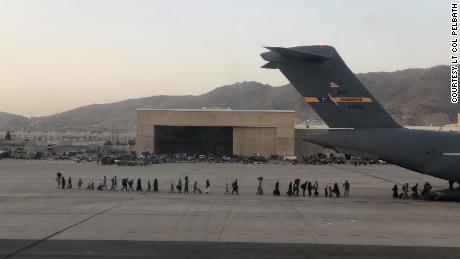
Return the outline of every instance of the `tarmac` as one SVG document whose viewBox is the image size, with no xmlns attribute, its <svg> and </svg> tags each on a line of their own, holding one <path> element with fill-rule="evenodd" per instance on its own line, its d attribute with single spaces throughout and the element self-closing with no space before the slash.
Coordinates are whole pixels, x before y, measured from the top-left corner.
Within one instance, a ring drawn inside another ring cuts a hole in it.
<svg viewBox="0 0 460 259">
<path fill-rule="evenodd" d="M 430 182 L 435 189 L 447 188 L 447 181 L 416 173 L 393 165 L 354 166 L 350 165 L 316 165 L 181 163 L 132 167 L 114 166 L 101 166 L 94 163 L 76 163 L 72 161 L 20 160 L 0 160 L 0 257 L 5 258 L 46 258 L 69 257 L 80 258 L 143 257 L 160 256 L 164 258 L 304 258 L 308 255 L 318 258 L 410 258 L 418 254 L 422 258 L 460 258 L 460 203 L 393 199 L 391 189 L 394 184 L 409 184 Z M 120 186 L 122 177 L 142 178 L 144 190 L 148 179 L 158 178 L 160 193 L 130 192 L 107 192 L 80 190 L 76 188 L 77 178 L 82 178 L 85 186 L 88 181 L 102 179 L 104 175 L 109 179 L 116 174 Z M 338 182 L 340 187 L 346 179 L 351 183 L 350 198 L 324 198 L 324 189 L 320 189 L 320 197 L 287 197 L 287 185 L 296 178 L 319 182 L 320 187 Z M 171 181 L 189 175 L 191 192 L 195 180 L 203 191 L 206 178 L 211 182 L 211 194 L 169 194 Z M 70 190 L 58 190 L 55 178 L 58 170 L 66 177 L 72 176 L 74 189 Z M 230 184 L 236 178 L 240 183 L 240 196 L 225 195 L 225 183 Z M 263 176 L 264 196 L 256 196 L 258 176 Z M 271 195 L 275 181 L 280 181 L 281 197 Z"/>
</svg>

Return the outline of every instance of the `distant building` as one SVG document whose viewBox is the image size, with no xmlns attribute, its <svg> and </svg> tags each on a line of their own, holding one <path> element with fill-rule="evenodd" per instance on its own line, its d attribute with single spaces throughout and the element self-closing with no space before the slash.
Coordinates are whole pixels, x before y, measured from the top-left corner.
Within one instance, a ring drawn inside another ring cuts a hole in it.
<svg viewBox="0 0 460 259">
<path fill-rule="evenodd" d="M 294 156 L 294 111 L 276 110 L 241 110 L 219 109 L 137 109 L 137 126 L 136 149 L 138 153 L 146 151 L 159 154 L 185 153 L 190 154 L 243 155 L 250 155 L 259 154 L 267 157 L 272 155 L 285 156 Z"/>
</svg>

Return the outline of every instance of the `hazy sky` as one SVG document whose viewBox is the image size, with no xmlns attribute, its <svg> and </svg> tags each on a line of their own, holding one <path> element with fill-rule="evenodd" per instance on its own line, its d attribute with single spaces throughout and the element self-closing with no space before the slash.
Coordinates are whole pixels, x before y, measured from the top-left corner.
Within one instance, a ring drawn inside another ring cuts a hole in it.
<svg viewBox="0 0 460 259">
<path fill-rule="evenodd" d="M 258 55 L 265 50 L 261 46 L 293 46 L 323 43 L 335 46 L 349 66 L 355 72 L 393 71 L 407 68 L 426 67 L 449 63 L 450 1 L 344 1 L 245 0 L 211 1 L 190 0 L 178 1 L 171 0 L 157 1 L 41 0 L 0 0 L 0 111 L 30 116 L 48 115 L 80 106 L 162 94 L 172 95 L 200 94 L 222 85 L 243 81 L 258 81 L 276 86 L 288 83 L 279 71 L 260 69 L 264 62 Z"/>
</svg>

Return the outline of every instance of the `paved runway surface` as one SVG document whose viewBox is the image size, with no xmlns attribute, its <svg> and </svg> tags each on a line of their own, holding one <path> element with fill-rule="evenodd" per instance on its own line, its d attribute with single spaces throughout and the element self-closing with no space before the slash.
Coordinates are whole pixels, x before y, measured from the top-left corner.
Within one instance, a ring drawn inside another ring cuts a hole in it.
<svg viewBox="0 0 460 259">
<path fill-rule="evenodd" d="M 421 185 L 428 180 L 435 188 L 447 188 L 445 181 L 416 173 L 393 166 L 349 166 L 259 165 L 227 164 L 165 164 L 141 167 L 98 166 L 94 164 L 79 164 L 68 161 L 36 161 L 0 160 L 0 240 L 0 251 L 3 256 L 18 250 L 22 252 L 14 256 L 33 255 L 50 249 L 50 257 L 62 255 L 66 250 L 74 256 L 82 256 L 73 244 L 78 244 L 92 251 L 101 245 L 101 253 L 116 250 L 118 245 L 122 245 L 128 253 L 136 253 L 136 247 L 141 246 L 139 253 L 149 253 L 151 247 L 171 248 L 171 256 L 177 258 L 188 252 L 175 249 L 185 244 L 201 258 L 227 248 L 241 255 L 293 257 L 297 256 L 297 249 L 305 249 L 320 256 L 329 256 L 323 252 L 331 250 L 354 254 L 353 258 L 366 258 L 366 251 L 379 255 L 384 251 L 400 251 L 411 254 L 420 252 L 426 256 L 447 253 L 453 258 L 460 255 L 453 247 L 460 247 L 460 203 L 437 202 L 391 199 L 391 189 L 394 183 L 417 182 Z M 119 192 L 104 192 L 80 190 L 58 190 L 54 179 L 57 171 L 73 178 L 74 188 L 79 177 L 86 182 L 116 175 L 121 183 L 121 177 L 142 178 L 145 189 L 147 179 L 159 178 L 161 193 Z M 287 185 L 295 178 L 319 182 L 321 187 L 338 182 L 340 186 L 347 178 L 351 183 L 351 198 L 299 197 L 286 197 Z M 191 178 L 191 186 L 196 179 L 202 189 L 206 179 L 211 180 L 211 194 L 168 194 L 170 182 L 186 175 Z M 224 195 L 225 183 L 230 183 L 237 177 L 241 187 L 239 196 Z M 264 176 L 265 196 L 256 196 L 257 176 Z M 271 193 L 275 181 L 280 181 L 282 197 L 273 197 Z M 45 240 L 35 246 L 23 249 L 34 240 Z M 274 250 L 267 255 L 261 253 L 270 248 Z M 161 242 L 157 241 L 173 241 L 190 243 Z M 3 252 L 5 248 L 11 248 L 8 253 Z M 208 251 L 199 248 L 206 247 Z"/>
<path fill-rule="evenodd" d="M 214 258 L 264 258 L 268 259 L 277 258 L 347 258 L 354 259 L 391 258 L 395 259 L 404 258 L 458 258 L 460 254 L 460 248 L 413 247 L 393 246 L 374 246 L 340 245 L 304 244 L 285 244 L 214 242 L 179 242 L 157 241 L 83 241 L 49 240 L 38 244 L 30 248 L 21 250 L 22 247 L 32 244 L 33 240 L 0 240 L 0 255 L 4 258 L 107 258 L 183 258 L 193 259 Z"/>
</svg>

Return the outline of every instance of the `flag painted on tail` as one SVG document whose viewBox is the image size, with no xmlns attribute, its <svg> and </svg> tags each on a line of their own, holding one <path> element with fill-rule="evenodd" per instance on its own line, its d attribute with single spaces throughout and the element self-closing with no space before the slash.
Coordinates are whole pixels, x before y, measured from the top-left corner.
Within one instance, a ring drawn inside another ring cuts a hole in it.
<svg viewBox="0 0 460 259">
<path fill-rule="evenodd" d="M 336 88 L 341 87 L 339 85 L 332 81 L 330 83 L 330 87 L 332 88 Z"/>
</svg>

